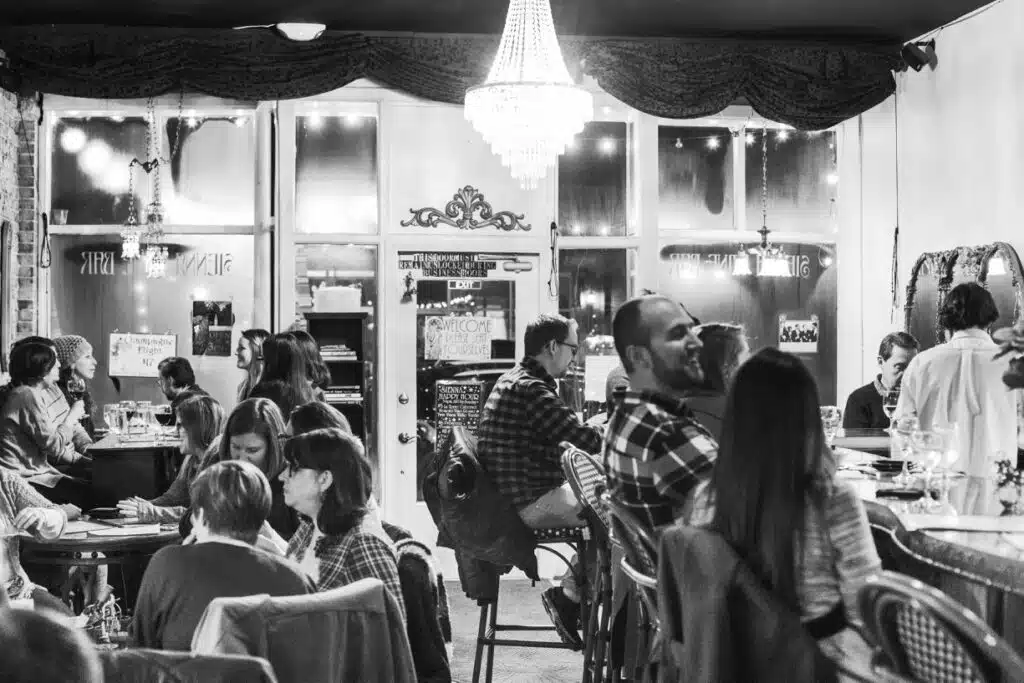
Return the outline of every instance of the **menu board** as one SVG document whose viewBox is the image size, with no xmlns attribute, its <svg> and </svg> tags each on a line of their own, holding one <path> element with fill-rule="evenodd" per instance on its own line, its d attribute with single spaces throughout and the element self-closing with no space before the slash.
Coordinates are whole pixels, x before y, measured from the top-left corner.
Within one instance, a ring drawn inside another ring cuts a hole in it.
<svg viewBox="0 0 1024 683">
<path fill-rule="evenodd" d="M 158 363 L 165 358 L 177 355 L 177 336 L 168 334 L 151 334 L 111 333 L 109 345 L 109 376 L 114 377 L 131 377 L 158 378 Z"/>
<path fill-rule="evenodd" d="M 451 380 L 438 380 L 435 384 L 435 410 L 436 414 L 437 444 L 442 443 L 452 428 L 458 426 L 466 427 L 470 433 L 476 433 L 485 398 L 483 391 L 484 383 L 478 380 L 461 381 Z"/>
</svg>

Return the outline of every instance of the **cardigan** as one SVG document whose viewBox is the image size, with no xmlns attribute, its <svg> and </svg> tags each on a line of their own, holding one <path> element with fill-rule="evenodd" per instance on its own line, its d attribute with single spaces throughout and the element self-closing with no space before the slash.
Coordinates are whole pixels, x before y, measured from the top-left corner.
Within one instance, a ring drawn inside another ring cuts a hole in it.
<svg viewBox="0 0 1024 683">
<path fill-rule="evenodd" d="M 68 465 L 79 461 L 92 441 L 79 423 L 68 424 L 64 421 L 70 409 L 57 386 L 44 382 L 35 386 L 18 386 L 11 390 L 0 410 L 0 467 L 17 473 L 31 482 L 53 487 L 62 476 L 54 465 Z"/>
<path fill-rule="evenodd" d="M 47 522 L 44 527 L 36 530 L 36 535 L 43 538 L 57 538 L 63 533 L 67 520 L 65 512 L 39 493 L 22 478 L 0 468 L 0 532 L 9 533 L 14 531 L 13 522 L 19 512 L 28 508 L 43 508 L 47 510 Z M 36 587 L 30 580 L 21 565 L 19 535 L 0 536 L 0 561 L 6 569 L 0 577 L 4 577 L 2 594 L 11 599 L 29 598 Z"/>
</svg>

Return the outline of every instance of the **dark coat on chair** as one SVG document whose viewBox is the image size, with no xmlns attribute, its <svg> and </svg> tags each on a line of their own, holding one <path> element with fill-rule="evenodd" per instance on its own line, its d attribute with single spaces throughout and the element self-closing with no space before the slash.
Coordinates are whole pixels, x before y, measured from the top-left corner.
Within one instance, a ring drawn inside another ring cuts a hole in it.
<svg viewBox="0 0 1024 683">
<path fill-rule="evenodd" d="M 837 680 L 836 667 L 820 650 L 795 613 L 785 608 L 765 588 L 720 535 L 702 528 L 675 526 L 663 532 L 659 553 L 658 586 L 658 609 L 661 619 L 663 644 L 659 681 L 686 681 L 690 683 L 821 683 Z"/>
<path fill-rule="evenodd" d="M 460 428 L 455 428 L 439 447 L 433 459 L 426 468 L 423 483 L 424 499 L 439 530 L 437 545 L 455 550 L 463 589 L 470 599 L 482 600 L 497 598 L 498 576 L 516 565 L 531 579 L 538 580 L 535 535 L 522 521 L 513 507 L 498 491 L 477 458 L 475 438 Z"/>
</svg>

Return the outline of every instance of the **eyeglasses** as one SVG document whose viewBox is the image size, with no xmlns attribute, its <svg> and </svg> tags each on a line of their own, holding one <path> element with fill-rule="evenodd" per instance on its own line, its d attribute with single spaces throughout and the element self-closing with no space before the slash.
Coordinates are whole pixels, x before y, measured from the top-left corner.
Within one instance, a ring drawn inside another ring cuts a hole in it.
<svg viewBox="0 0 1024 683">
<path fill-rule="evenodd" d="M 573 355 L 577 354 L 579 346 L 578 344 L 571 344 L 566 342 L 560 341 L 555 342 L 571 349 Z"/>
</svg>

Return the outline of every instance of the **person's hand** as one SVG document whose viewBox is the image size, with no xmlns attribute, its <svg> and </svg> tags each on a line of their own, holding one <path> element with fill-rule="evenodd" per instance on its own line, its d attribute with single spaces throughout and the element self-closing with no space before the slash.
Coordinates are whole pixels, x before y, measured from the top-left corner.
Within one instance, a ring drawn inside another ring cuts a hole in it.
<svg viewBox="0 0 1024 683">
<path fill-rule="evenodd" d="M 79 519 L 82 515 L 82 510 L 78 507 L 72 504 L 64 504 L 59 506 L 66 514 L 68 521 L 73 521 Z"/>
<path fill-rule="evenodd" d="M 436 437 L 437 433 L 435 428 L 426 420 L 417 420 L 417 435 L 429 443 L 434 445 L 436 442 Z"/>
<path fill-rule="evenodd" d="M 197 541 L 194 531 L 183 539 L 181 545 L 191 545 L 196 543 Z"/>
<path fill-rule="evenodd" d="M 13 522 L 15 527 L 21 531 L 26 531 L 32 533 L 37 533 L 46 522 L 46 511 L 42 508 L 32 507 L 23 509 L 18 513 Z"/>
<path fill-rule="evenodd" d="M 78 422 L 85 416 L 85 406 L 83 400 L 76 400 L 70 407 L 69 413 L 65 420 L 66 423 L 71 424 Z"/>
<path fill-rule="evenodd" d="M 145 519 L 152 516 L 156 506 L 144 499 L 133 496 L 132 498 L 126 499 L 118 502 L 117 507 L 122 517 Z"/>
</svg>

